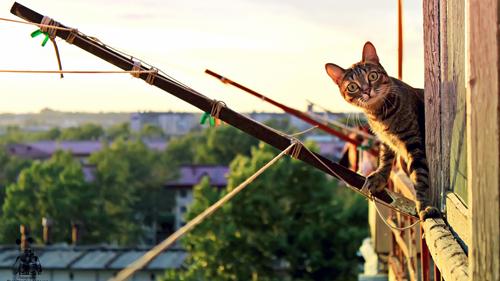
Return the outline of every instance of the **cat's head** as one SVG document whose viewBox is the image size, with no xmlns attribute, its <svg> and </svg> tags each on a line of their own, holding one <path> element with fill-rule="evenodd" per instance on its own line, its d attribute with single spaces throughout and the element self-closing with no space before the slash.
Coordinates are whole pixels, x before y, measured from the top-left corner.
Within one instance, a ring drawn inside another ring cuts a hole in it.
<svg viewBox="0 0 500 281">
<path fill-rule="evenodd" d="M 345 69 L 331 63 L 325 65 L 327 73 L 338 86 L 343 97 L 346 101 L 364 110 L 371 110 L 376 109 L 383 104 L 385 96 L 389 93 L 390 83 L 390 79 L 383 67 L 380 65 L 376 50 L 372 43 L 366 42 L 363 48 L 362 58 L 361 62 L 354 64 L 351 68 Z"/>
</svg>

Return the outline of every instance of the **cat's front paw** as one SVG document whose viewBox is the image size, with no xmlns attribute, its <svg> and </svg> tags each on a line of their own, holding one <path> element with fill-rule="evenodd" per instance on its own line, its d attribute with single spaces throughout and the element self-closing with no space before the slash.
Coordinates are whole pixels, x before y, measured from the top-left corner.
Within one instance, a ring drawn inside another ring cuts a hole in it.
<svg viewBox="0 0 500 281">
<path fill-rule="evenodd" d="M 361 190 L 368 191 L 372 194 L 377 193 L 383 190 L 387 185 L 387 177 L 386 177 L 380 173 L 376 172 L 374 172 L 367 176 L 364 184 Z"/>
<path fill-rule="evenodd" d="M 430 218 L 441 218 L 441 214 L 439 210 L 435 207 L 431 206 L 427 206 L 424 210 L 419 210 L 419 212 L 418 212 L 420 220 L 424 221 L 425 219 Z"/>
</svg>

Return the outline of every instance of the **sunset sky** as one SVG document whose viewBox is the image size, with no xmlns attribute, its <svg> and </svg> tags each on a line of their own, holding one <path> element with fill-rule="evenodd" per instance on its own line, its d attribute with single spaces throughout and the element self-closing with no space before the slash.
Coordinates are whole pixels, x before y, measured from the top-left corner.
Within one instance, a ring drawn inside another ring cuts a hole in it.
<svg viewBox="0 0 500 281">
<path fill-rule="evenodd" d="M 397 1 L 353 0 L 349 1 L 333 0 L 222 0 L 202 1 L 158 0 L 131 1 L 123 0 L 71 0 L 65 1 L 47 0 L 41 1 L 27 0 L 20 3 L 101 40 L 107 44 L 146 61 L 207 96 L 224 101 L 233 109 L 240 112 L 259 111 L 280 111 L 275 108 L 230 86 L 221 83 L 203 72 L 208 68 L 290 106 L 304 110 L 307 104 L 306 99 L 319 103 L 333 111 L 353 111 L 339 95 L 338 90 L 324 71 L 324 63 L 331 62 L 346 67 L 360 60 L 363 43 L 368 40 L 375 44 L 382 63 L 391 76 L 397 76 Z M 58 75 L 6 74 L 0 75 L 0 112 L 36 112 L 46 107 L 58 110 L 95 112 L 104 111 L 200 111 L 183 101 L 126 74 L 77 75 L 68 73 L 63 80 Z M 42 37 L 31 39 L 30 34 L 37 27 L 3 22 L 0 23 L 1 45 L 1 69 L 57 70 L 57 64 L 53 48 L 50 44 L 41 48 Z M 422 7 L 421 1 L 405 1 L 404 12 L 405 49 L 404 80 L 414 86 L 423 88 L 423 58 Z M 118 70 L 115 67 L 61 40 L 59 46 L 64 70 Z M 1 0 L 0 5 L 0 17 L 18 19 L 9 12 L 13 1 Z"/>
</svg>

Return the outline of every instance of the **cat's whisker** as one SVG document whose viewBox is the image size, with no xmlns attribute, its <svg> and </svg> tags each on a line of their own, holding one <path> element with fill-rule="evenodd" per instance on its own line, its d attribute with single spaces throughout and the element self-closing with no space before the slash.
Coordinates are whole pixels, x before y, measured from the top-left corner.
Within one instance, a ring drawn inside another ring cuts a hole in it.
<svg viewBox="0 0 500 281">
<path fill-rule="evenodd" d="M 348 116 L 346 124 L 347 126 L 351 126 L 349 124 L 350 118 L 352 113 L 349 113 Z"/>
</svg>

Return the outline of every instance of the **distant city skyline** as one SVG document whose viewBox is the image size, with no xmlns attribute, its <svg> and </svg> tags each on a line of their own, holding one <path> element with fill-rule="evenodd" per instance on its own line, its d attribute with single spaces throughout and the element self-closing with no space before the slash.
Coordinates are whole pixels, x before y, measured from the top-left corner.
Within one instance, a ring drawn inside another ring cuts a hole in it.
<svg viewBox="0 0 500 281">
<path fill-rule="evenodd" d="M 44 1 L 26 0 L 22 4 L 75 28 L 129 54 L 142 59 L 209 97 L 225 101 L 228 106 L 239 112 L 263 111 L 281 112 L 275 108 L 232 87 L 223 84 L 204 73 L 206 67 L 295 108 L 305 110 L 309 99 L 333 111 L 343 112 L 355 110 L 340 98 L 338 90 L 325 73 L 323 64 L 331 62 L 347 67 L 360 59 L 362 47 L 365 41 L 372 41 L 377 48 L 382 63 L 391 76 L 396 76 L 397 66 L 397 1 L 331 1 L 325 0 L 315 1 L 313 5 L 306 1 L 220 0 L 191 2 L 168 0 L 128 1 L 112 1 L 82 0 L 64 1 L 48 0 Z M 126 74 L 90 75 L 66 75 L 63 80 L 56 75 L 2 74 L 0 76 L 0 89 L 1 95 L 0 112 L 16 113 L 37 112 L 44 108 L 65 111 L 92 112 L 179 111 L 184 112 L 199 112 L 199 110 L 181 100 Z M 29 35 L 36 27 L 0 22 L 0 33 L 5 39 L 0 47 L 2 58 L 2 69 L 22 69 L 53 70 L 58 68 L 52 46 L 40 47 L 41 38 L 31 39 Z M 404 1 L 405 45 L 404 80 L 415 87 L 423 87 L 422 4 L 418 1 Z M 63 70 L 117 70 L 113 66 L 59 39 Z M 17 18 L 9 13 L 13 1 L 1 1 L 0 6 L 0 17 Z"/>
</svg>

